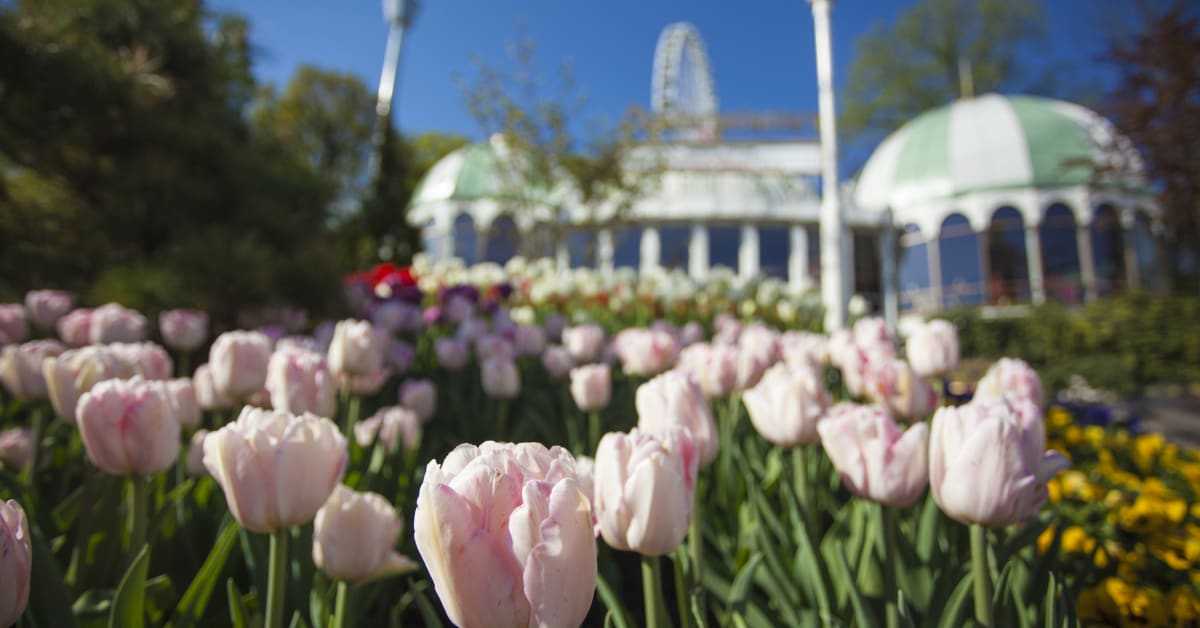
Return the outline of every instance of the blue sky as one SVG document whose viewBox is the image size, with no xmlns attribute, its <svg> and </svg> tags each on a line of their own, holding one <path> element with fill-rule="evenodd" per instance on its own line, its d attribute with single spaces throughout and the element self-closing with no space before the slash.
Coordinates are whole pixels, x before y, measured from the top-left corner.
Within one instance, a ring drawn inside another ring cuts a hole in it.
<svg viewBox="0 0 1200 628">
<path fill-rule="evenodd" d="M 811 12 L 805 0 L 612 0 L 608 2 L 584 2 L 577 0 L 425 0 L 405 47 L 400 77 L 397 124 L 405 131 L 442 130 L 477 137 L 482 133 L 467 111 L 454 76 L 470 72 L 475 56 L 503 65 L 506 45 L 523 35 L 536 42 L 538 62 L 550 70 L 565 61 L 572 65 L 579 88 L 588 96 L 587 117 L 612 121 L 631 104 L 648 106 L 652 56 L 659 30 L 669 22 L 685 20 L 696 24 L 705 40 L 715 76 L 721 108 L 725 111 L 778 110 L 814 113 L 817 107 Z M 210 8 L 245 14 L 251 21 L 258 77 L 281 85 L 302 62 L 359 74 L 374 90 L 378 80 L 386 35 L 379 0 L 209 0 Z M 1028 63 L 1036 68 L 1051 59 L 1090 76 L 1112 28 L 1111 4 L 1094 0 L 1052 0 L 1045 4 L 1046 28 L 1051 34 L 1043 49 L 1029 52 Z M 855 39 L 876 24 L 892 22 L 913 0 L 840 0 L 834 4 L 835 75 L 840 84 L 853 57 Z"/>
</svg>

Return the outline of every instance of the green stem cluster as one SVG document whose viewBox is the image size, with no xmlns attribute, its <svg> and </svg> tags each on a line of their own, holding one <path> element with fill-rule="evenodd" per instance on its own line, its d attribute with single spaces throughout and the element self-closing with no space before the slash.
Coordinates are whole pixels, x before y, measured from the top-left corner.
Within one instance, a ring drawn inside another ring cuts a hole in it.
<svg viewBox="0 0 1200 628">
<path fill-rule="evenodd" d="M 987 556 L 987 551 L 986 529 L 978 524 L 971 524 L 970 529 L 970 542 L 972 561 L 972 575 L 974 591 L 974 602 L 976 622 L 982 627 L 989 628 L 994 627 L 992 600 L 993 594 Z"/>
<path fill-rule="evenodd" d="M 287 559 L 289 532 L 284 528 L 271 533 L 270 541 L 267 601 L 264 628 L 282 628 L 285 614 L 284 592 L 286 583 Z"/>
</svg>

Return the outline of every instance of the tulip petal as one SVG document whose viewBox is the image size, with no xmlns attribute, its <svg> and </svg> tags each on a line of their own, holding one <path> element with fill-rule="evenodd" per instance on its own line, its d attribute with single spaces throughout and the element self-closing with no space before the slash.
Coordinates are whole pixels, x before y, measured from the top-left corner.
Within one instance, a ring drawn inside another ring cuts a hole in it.
<svg viewBox="0 0 1200 628">
<path fill-rule="evenodd" d="M 548 510 L 539 530 L 540 543 L 532 549 L 524 569 L 525 592 L 531 606 L 531 626 L 546 628 L 581 625 L 591 606 L 596 585 L 596 545 L 592 534 L 590 509 L 576 482 L 568 478 L 555 484 L 549 496 Z"/>
<path fill-rule="evenodd" d="M 625 485 L 624 492 L 629 510 L 634 513 L 625 534 L 631 548 L 646 556 L 658 556 L 674 550 L 682 541 L 688 527 L 691 508 L 691 492 L 687 489 L 683 475 L 671 465 L 667 455 L 659 453 L 639 464 Z"/>
</svg>

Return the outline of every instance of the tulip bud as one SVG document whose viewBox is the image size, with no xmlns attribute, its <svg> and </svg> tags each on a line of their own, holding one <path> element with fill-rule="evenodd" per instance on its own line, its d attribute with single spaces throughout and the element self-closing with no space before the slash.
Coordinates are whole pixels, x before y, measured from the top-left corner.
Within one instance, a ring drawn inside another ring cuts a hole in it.
<svg viewBox="0 0 1200 628">
<path fill-rule="evenodd" d="M 189 378 L 180 378 L 161 382 L 162 388 L 170 407 L 172 414 L 182 427 L 195 428 L 200 424 L 201 416 L 201 408 L 197 400 L 193 381 Z"/>
<path fill-rule="evenodd" d="M 760 323 L 753 323 L 744 328 L 738 339 L 737 381 L 734 387 L 738 390 L 746 390 L 756 385 L 766 371 L 779 360 L 779 334 Z"/>
<path fill-rule="evenodd" d="M 0 304 L 0 346 L 12 344 L 18 344 L 24 341 L 28 335 L 28 326 L 25 309 L 21 304 Z"/>
<path fill-rule="evenodd" d="M 72 311 L 62 317 L 57 321 L 56 326 L 60 337 L 65 344 L 72 347 L 81 347 L 90 343 L 91 331 L 91 318 L 93 310 L 88 308 L 80 308 Z"/>
<path fill-rule="evenodd" d="M 736 345 L 743 330 L 743 325 L 734 317 L 727 313 L 722 313 L 715 318 L 713 323 L 714 331 L 713 344 L 723 344 Z"/>
<path fill-rule="evenodd" d="M 32 431 L 27 428 L 10 428 L 0 432 L 0 461 L 10 470 L 19 471 L 25 469 L 32 459 L 33 447 L 33 440 Z"/>
<path fill-rule="evenodd" d="M 906 355 L 915 372 L 923 377 L 929 377 L 942 375 L 954 369 L 959 362 L 959 344 L 957 330 L 953 324 L 941 319 L 930 321 L 916 328 L 907 339 L 906 346 Z"/>
<path fill-rule="evenodd" d="M 207 364 L 203 364 L 196 369 L 193 378 L 193 386 L 197 402 L 202 410 L 217 410 L 233 408 L 234 402 L 226 398 L 216 390 L 211 367 Z"/>
<path fill-rule="evenodd" d="M 959 407 L 941 407 L 933 417 L 929 449 L 929 479 L 934 499 L 946 514 L 957 521 L 988 526 L 1004 526 L 1024 522 L 1035 515 L 1047 498 L 1046 481 L 1070 464 L 1059 452 L 1046 450 L 1044 427 L 1038 407 L 1029 400 L 1014 398 L 998 400 L 980 399 Z"/>
<path fill-rule="evenodd" d="M 28 603 L 33 558 L 30 531 L 25 512 L 16 499 L 0 503 L 0 548 L 4 548 L 0 555 L 0 582 L 4 583 L 0 590 L 0 626 L 10 626 L 16 624 L 23 614 Z"/>
<path fill-rule="evenodd" d="M 175 418 L 161 384 L 146 381 L 136 377 L 130 380 L 109 380 L 98 383 L 91 390 L 80 397 L 77 410 L 80 435 L 89 458 L 100 470 L 112 475 L 148 475 L 168 469 L 177 458 L 180 446 L 180 424 Z"/>
<path fill-rule="evenodd" d="M 386 452 L 394 452 L 401 443 L 408 452 L 414 450 L 419 446 L 422 433 L 422 422 L 413 410 L 399 406 L 383 407 L 371 417 L 354 425 L 355 440 L 360 447 L 367 448 L 374 444 L 377 438 L 383 442 Z"/>
<path fill-rule="evenodd" d="M 437 391 L 433 382 L 427 379 L 416 379 L 403 382 L 400 387 L 399 396 L 401 405 L 413 411 L 423 423 L 429 421 L 435 413 L 437 402 Z"/>
<path fill-rule="evenodd" d="M 689 435 L 682 428 L 676 427 L 665 433 L 657 436 L 634 429 L 628 433 L 608 433 L 601 440 L 596 453 L 594 472 L 594 504 L 601 534 L 607 543 L 616 549 L 632 551 L 648 556 L 659 556 L 670 552 L 679 546 L 687 532 L 690 522 L 698 460 Z"/>
<path fill-rule="evenodd" d="M 200 347 L 207 338 L 209 319 L 207 313 L 198 310 L 180 309 L 163 311 L 159 317 L 159 326 L 164 343 L 175 350 L 183 352 L 190 352 Z"/>
<path fill-rule="evenodd" d="M 93 310 L 90 317 L 90 343 L 95 344 L 104 344 L 117 342 L 132 343 L 139 342 L 145 339 L 147 332 L 147 322 L 145 317 L 134 310 L 127 308 L 115 303 L 109 303 Z"/>
<path fill-rule="evenodd" d="M 392 372 L 388 369 L 383 369 L 372 374 L 359 376 L 347 375 L 338 376 L 338 384 L 341 389 L 353 395 L 373 395 L 379 392 L 390 377 Z"/>
<path fill-rule="evenodd" d="M 324 356 L 308 350 L 291 348 L 274 351 L 268 363 L 268 373 L 265 386 L 269 394 L 272 408 L 292 414 L 309 413 L 324 417 L 333 417 L 336 409 L 336 388 L 334 380 L 327 368 Z"/>
<path fill-rule="evenodd" d="M 561 342 L 563 330 L 566 328 L 566 319 L 562 314 L 554 313 L 547 316 L 543 322 L 543 326 L 546 336 L 547 341 L 557 343 Z"/>
<path fill-rule="evenodd" d="M 700 465 L 707 465 L 716 457 L 719 443 L 715 422 L 709 405 L 697 383 L 687 374 L 672 371 L 662 374 L 639 386 L 635 394 L 635 404 L 638 415 L 638 427 L 641 431 L 654 435 L 666 435 L 676 426 L 686 429 L 699 455 Z"/>
<path fill-rule="evenodd" d="M 394 551 L 394 546 L 402 528 L 402 523 L 395 510 L 386 499 L 375 493 L 354 491 L 339 484 L 315 516 L 313 535 L 313 563 L 332 578 L 349 582 L 361 582 L 387 575 L 416 570 L 417 566 L 412 560 Z"/>
<path fill-rule="evenodd" d="M 262 332 L 232 331 L 221 334 L 213 343 L 210 350 L 209 366 L 216 392 L 224 398 L 236 401 L 245 399 L 263 389 L 266 381 L 268 365 L 272 351 L 271 340 Z"/>
<path fill-rule="evenodd" d="M 270 411 L 247 406 L 236 421 L 208 434 L 204 441 L 204 465 L 222 487 L 230 511 L 242 526 L 251 532 L 266 533 L 310 522 L 340 481 L 347 463 L 346 441 L 332 421 L 309 414 L 297 416 L 281 411 Z"/>
<path fill-rule="evenodd" d="M 819 334 L 800 332 L 787 332 L 780 337 L 780 352 L 785 362 L 794 368 L 807 367 L 816 369 L 819 373 L 824 364 L 828 363 L 830 350 L 828 338 Z"/>
<path fill-rule="evenodd" d="M 493 359 L 513 360 L 516 356 L 516 352 L 512 342 L 502 334 L 484 334 L 475 340 L 475 349 L 476 355 L 480 363 Z"/>
<path fill-rule="evenodd" d="M 675 338 L 666 331 L 640 328 L 630 328 L 622 331 L 614 338 L 613 347 L 622 364 L 622 368 L 627 374 L 641 376 L 652 376 L 671 368 L 678 358 L 679 346 Z"/>
<path fill-rule="evenodd" d="M 937 396 L 930 384 L 922 378 L 904 361 L 892 358 L 887 358 L 869 364 L 865 386 L 867 395 L 877 402 L 882 404 L 894 415 L 911 420 L 927 417 L 937 406 Z"/>
<path fill-rule="evenodd" d="M 599 358 L 603 349 L 605 334 L 602 328 L 593 324 L 565 328 L 562 333 L 562 342 L 575 364 L 584 364 L 592 362 Z"/>
<path fill-rule="evenodd" d="M 521 385 L 519 372 L 515 363 L 510 359 L 492 359 L 484 362 L 481 366 L 481 383 L 486 394 L 495 399 L 513 399 L 519 394 Z"/>
<path fill-rule="evenodd" d="M 366 321 L 344 320 L 337 324 L 329 350 L 328 359 L 330 371 L 340 377 L 355 377 L 372 376 L 383 370 L 384 353 L 388 345 L 386 336 Z"/>
<path fill-rule="evenodd" d="M 563 347 L 559 345 L 554 345 L 546 348 L 542 355 L 542 362 L 543 366 L 552 379 L 558 380 L 566 377 L 574 366 L 573 361 L 568 351 Z"/>
<path fill-rule="evenodd" d="M 609 404 L 611 393 L 611 380 L 610 367 L 605 364 L 595 364 L 579 367 L 571 370 L 570 391 L 575 402 L 582 411 L 591 411 L 603 409 Z"/>
<path fill-rule="evenodd" d="M 590 506 L 575 477 L 574 462 L 569 453 L 558 447 L 548 449 L 535 443 L 488 443 L 479 446 L 459 445 L 440 465 L 432 460 L 427 467 L 417 502 L 414 526 L 416 544 L 448 616 L 456 626 L 581 626 L 594 599 L 596 572 L 596 548 Z"/>
<path fill-rule="evenodd" d="M 774 366 L 763 376 L 758 384 L 745 392 L 742 399 L 748 411 L 751 422 L 760 435 L 770 442 L 785 447 L 816 442 L 819 438 L 817 428 L 820 420 L 831 403 L 830 395 L 824 388 L 817 374 L 810 368 L 792 369 L 781 363 Z"/>
<path fill-rule="evenodd" d="M 108 349 L 113 352 L 118 359 L 122 360 L 133 373 L 147 380 L 165 380 L 171 378 L 173 371 L 173 363 L 167 352 L 159 345 L 149 342 L 126 343 L 119 342 L 107 345 Z"/>
<path fill-rule="evenodd" d="M 910 507 L 922 496 L 928 483 L 928 468 L 926 452 L 927 424 L 918 422 L 902 432 L 885 410 L 879 407 L 842 403 L 831 408 L 827 416 L 817 426 L 824 449 L 841 476 L 844 485 L 855 495 L 894 507 Z"/>
<path fill-rule="evenodd" d="M 133 373 L 128 365 L 107 348 L 98 346 L 90 346 L 79 349 L 69 350 L 57 356 L 44 358 L 42 364 L 42 372 L 46 382 L 47 394 L 57 414 L 68 422 L 75 423 L 77 414 L 77 404 L 81 395 L 89 391 L 98 383 L 105 380 L 131 377 Z"/>
<path fill-rule="evenodd" d="M 703 326 L 698 321 L 689 321 L 681 330 L 679 336 L 679 341 L 682 346 L 688 346 L 704 341 L 705 333 Z"/>
<path fill-rule="evenodd" d="M 514 335 L 514 346 L 517 356 L 539 355 L 543 351 L 546 345 L 546 336 L 542 328 L 535 325 L 518 325 Z"/>
<path fill-rule="evenodd" d="M 728 345 L 711 345 L 701 342 L 687 347 L 680 354 L 678 368 L 689 374 L 697 381 L 706 397 L 713 398 L 726 396 L 734 390 L 738 379 L 739 353 L 736 347 Z"/>
<path fill-rule="evenodd" d="M 204 441 L 208 434 L 208 430 L 201 429 L 194 432 L 190 440 L 186 461 L 186 469 L 189 475 L 196 477 L 201 477 L 208 473 L 203 461 L 204 457 Z"/>
<path fill-rule="evenodd" d="M 854 343 L 864 349 L 881 351 L 890 356 L 895 354 L 895 340 L 889 329 L 885 320 L 879 317 L 867 317 L 858 320 L 852 327 Z"/>
<path fill-rule="evenodd" d="M 34 324 L 44 330 L 52 330 L 59 319 L 71 310 L 73 303 L 72 296 L 68 292 L 56 290 L 36 290 L 26 293 L 25 306 L 27 311 Z"/>
<path fill-rule="evenodd" d="M 450 338 L 440 338 L 435 341 L 435 352 L 437 356 L 438 365 L 450 371 L 457 371 L 463 369 L 470 358 L 469 348 L 465 342 L 461 340 Z"/>
<path fill-rule="evenodd" d="M 0 353 L 0 381 L 13 397 L 25 400 L 46 398 L 48 393 L 46 381 L 42 371 L 42 364 L 45 359 L 55 357 L 64 352 L 63 344 L 53 340 L 37 340 L 18 345 L 5 346 Z"/>
<path fill-rule="evenodd" d="M 1044 400 L 1041 382 L 1035 370 L 1022 360 L 1011 358 L 1002 358 L 991 366 L 985 375 L 977 383 L 974 398 L 994 401 L 1009 397 L 1030 402 L 1040 409 Z"/>
</svg>

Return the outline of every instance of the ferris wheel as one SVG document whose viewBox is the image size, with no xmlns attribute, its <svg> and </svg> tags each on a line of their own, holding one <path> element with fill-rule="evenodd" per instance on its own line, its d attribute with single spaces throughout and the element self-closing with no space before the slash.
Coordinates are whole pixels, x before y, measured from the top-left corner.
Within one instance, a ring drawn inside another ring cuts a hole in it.
<svg viewBox="0 0 1200 628">
<path fill-rule="evenodd" d="M 667 25 L 660 34 L 655 51 L 652 81 L 651 106 L 654 113 L 666 119 L 669 125 L 686 140 L 716 140 L 718 123 L 715 85 L 703 42 L 695 26 L 684 21 Z"/>
</svg>

